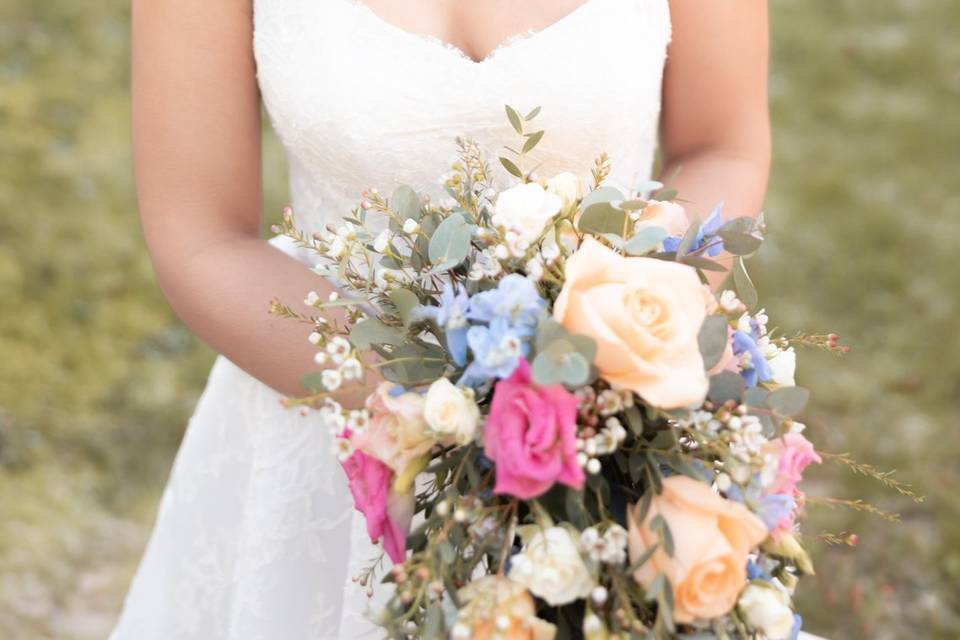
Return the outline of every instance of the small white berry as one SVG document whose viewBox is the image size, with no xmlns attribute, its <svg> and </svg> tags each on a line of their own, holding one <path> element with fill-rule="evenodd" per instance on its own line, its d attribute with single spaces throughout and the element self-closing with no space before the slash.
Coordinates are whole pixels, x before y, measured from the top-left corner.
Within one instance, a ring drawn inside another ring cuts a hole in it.
<svg viewBox="0 0 960 640">
<path fill-rule="evenodd" d="M 320 351 L 314 354 L 314 360 L 316 364 L 321 365 L 325 364 L 327 360 L 327 355 L 324 351 Z"/>
<path fill-rule="evenodd" d="M 598 458 L 590 458 L 587 463 L 586 468 L 587 472 L 593 475 L 598 474 L 601 470 L 601 464 Z"/>
<path fill-rule="evenodd" d="M 596 605 L 601 606 L 607 601 L 608 596 L 608 592 L 606 588 L 602 586 L 597 586 L 592 590 L 591 594 L 591 598 Z"/>
<path fill-rule="evenodd" d="M 308 340 L 311 344 L 316 345 L 321 341 L 322 335 L 318 332 L 314 331 L 309 334 Z"/>
</svg>

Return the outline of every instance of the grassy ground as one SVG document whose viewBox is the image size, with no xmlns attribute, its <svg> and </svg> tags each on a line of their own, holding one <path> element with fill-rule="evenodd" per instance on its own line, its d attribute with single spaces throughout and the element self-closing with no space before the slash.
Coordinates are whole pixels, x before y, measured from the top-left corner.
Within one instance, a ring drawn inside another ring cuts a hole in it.
<svg viewBox="0 0 960 640">
<path fill-rule="evenodd" d="M 898 471 L 928 497 L 920 506 L 832 463 L 812 473 L 811 494 L 862 498 L 904 517 L 899 526 L 849 511 L 811 508 L 808 534 L 856 532 L 859 548 L 814 544 L 822 574 L 803 585 L 800 598 L 810 629 L 834 638 L 960 637 L 960 502 L 952 490 L 960 480 L 960 441 L 952 432 L 960 417 L 960 342 L 956 338 L 960 277 L 954 252 L 960 240 L 960 197 L 955 187 L 960 168 L 960 43 L 947 32 L 960 21 L 960 6 L 951 0 L 777 0 L 771 3 L 774 39 L 772 93 L 776 155 L 767 212 L 773 238 L 754 270 L 774 322 L 787 330 L 836 330 L 855 348 L 844 361 L 810 351 L 801 358 L 800 381 L 816 391 L 808 421 L 816 439 L 832 452 L 852 451 L 863 461 Z M 0 321 L 0 601 L 0 637 L 12 639 L 102 639 L 115 615 L 153 519 L 154 508 L 185 423 L 214 356 L 175 320 L 155 286 L 137 223 L 129 169 L 127 109 L 127 2 L 6 0 L 0 7 L 0 294 L 4 303 Z M 273 213 L 284 199 L 280 159 L 272 140 L 268 146 L 266 211 Z"/>
</svg>

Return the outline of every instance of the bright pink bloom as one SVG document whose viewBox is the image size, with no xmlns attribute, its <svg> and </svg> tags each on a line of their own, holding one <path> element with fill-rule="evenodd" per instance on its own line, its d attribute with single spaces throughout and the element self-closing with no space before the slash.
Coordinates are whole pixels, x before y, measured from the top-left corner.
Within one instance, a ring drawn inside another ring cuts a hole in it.
<svg viewBox="0 0 960 640">
<path fill-rule="evenodd" d="M 787 433 L 781 438 L 771 441 L 767 446 L 767 451 L 779 456 L 778 472 L 775 480 L 768 490 L 768 494 L 783 494 L 794 496 L 801 494 L 796 485 L 802 480 L 802 473 L 808 465 L 815 462 L 820 464 L 823 459 L 816 453 L 812 444 L 800 433 Z"/>
<path fill-rule="evenodd" d="M 486 456 L 495 462 L 496 481 L 494 492 L 498 494 L 509 494 L 521 499 L 529 499 L 544 493 L 558 482 L 577 489 L 582 488 L 585 478 L 584 472 L 576 460 L 576 431 L 577 399 L 560 385 L 541 386 L 533 384 L 529 364 L 522 358 L 513 374 L 496 384 L 484 436 Z"/>
<path fill-rule="evenodd" d="M 349 479 L 349 487 L 357 510 L 363 513 L 366 519 L 368 534 L 373 542 L 383 537 L 384 548 L 393 562 L 398 563 L 405 559 L 406 539 L 412 518 L 414 497 L 412 493 L 399 495 L 391 490 L 394 475 L 391 469 L 375 458 L 357 450 L 348 459 L 341 463 Z"/>
<path fill-rule="evenodd" d="M 816 452 L 812 444 L 800 433 L 787 433 L 782 437 L 768 443 L 765 447 L 766 452 L 779 456 L 777 476 L 771 486 L 766 490 L 767 495 L 786 495 L 795 499 L 797 506 L 779 521 L 773 531 L 775 535 L 781 532 L 792 530 L 797 510 L 803 506 L 805 495 L 797 486 L 801 480 L 805 468 L 812 463 L 821 463 L 822 459 Z"/>
</svg>

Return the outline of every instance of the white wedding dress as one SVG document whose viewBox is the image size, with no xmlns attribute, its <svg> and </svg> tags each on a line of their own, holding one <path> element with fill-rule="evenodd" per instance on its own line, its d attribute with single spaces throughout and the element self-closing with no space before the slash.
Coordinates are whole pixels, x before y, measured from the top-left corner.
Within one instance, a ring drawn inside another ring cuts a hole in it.
<svg viewBox="0 0 960 640">
<path fill-rule="evenodd" d="M 298 224 L 312 232 L 348 213 L 368 185 L 388 193 L 400 182 L 442 198 L 439 177 L 449 169 L 457 134 L 472 137 L 488 150 L 499 180 L 508 179 L 495 159 L 504 146 L 518 141 L 505 116 L 504 103 L 525 113 L 537 105 L 543 110 L 533 123 L 547 132 L 533 154 L 542 176 L 569 169 L 588 177 L 594 157 L 606 150 L 612 162 L 611 182 L 628 188 L 649 177 L 656 144 L 663 68 L 671 30 L 668 0 L 588 0 L 547 28 L 513 35 L 479 63 L 438 38 L 409 33 L 378 16 L 359 0 L 254 0 L 254 46 L 260 88 L 273 126 L 287 152 L 293 206 Z M 154 529 L 110 640 L 289 640 L 376 638 L 381 636 L 363 616 L 368 599 L 351 578 L 380 552 L 368 541 L 362 516 L 354 511 L 344 476 L 331 450 L 330 436 L 315 414 L 304 417 L 279 405 L 280 395 L 220 355 L 188 425 L 161 501 Z M 280 236 L 269 242 L 305 262 L 312 260 Z"/>
</svg>

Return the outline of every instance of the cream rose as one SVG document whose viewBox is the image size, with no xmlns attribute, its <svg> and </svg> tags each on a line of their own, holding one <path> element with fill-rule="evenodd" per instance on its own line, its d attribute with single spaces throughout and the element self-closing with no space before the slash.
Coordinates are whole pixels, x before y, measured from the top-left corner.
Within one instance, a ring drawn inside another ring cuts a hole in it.
<svg viewBox="0 0 960 640">
<path fill-rule="evenodd" d="M 560 196 L 546 190 L 540 185 L 534 182 L 517 185 L 501 192 L 498 196 L 494 206 L 493 223 L 516 233 L 526 242 L 532 242 L 538 238 L 546 226 L 559 212 L 563 204 Z"/>
<path fill-rule="evenodd" d="M 579 200 L 582 196 L 582 184 L 580 178 L 575 174 L 571 172 L 562 172 L 546 180 L 546 189 L 555 194 L 561 199 L 563 208 L 568 207 Z"/>
<path fill-rule="evenodd" d="M 536 532 L 524 546 L 520 553 L 513 557 L 509 577 L 528 588 L 533 594 L 543 599 L 552 606 L 559 606 L 587 596 L 595 586 L 579 552 L 578 546 L 566 528 L 554 526 Z"/>
<path fill-rule="evenodd" d="M 636 523 L 636 506 L 628 507 L 628 551 L 632 562 L 660 540 L 659 534 L 650 528 L 650 522 L 658 515 L 663 517 L 670 529 L 674 542 L 674 555 L 670 557 L 661 546 L 634 574 L 634 578 L 648 589 L 658 574 L 664 573 L 674 587 L 675 619 L 683 623 L 716 618 L 726 613 L 736 604 L 738 595 L 746 583 L 747 554 L 767 537 L 767 529 L 762 521 L 741 504 L 721 498 L 707 484 L 680 475 L 664 478 L 662 494 L 653 497 L 649 510 L 642 523 Z"/>
<path fill-rule="evenodd" d="M 411 462 L 427 453 L 436 442 L 435 436 L 431 433 L 424 419 L 424 397 L 416 393 L 410 392 L 395 394 L 395 385 L 384 381 L 367 400 L 370 417 L 367 426 L 360 432 L 354 436 L 354 446 L 365 453 L 376 458 L 392 469 L 398 475 L 403 475 Z"/>
<path fill-rule="evenodd" d="M 756 630 L 761 631 L 768 640 L 788 640 L 793 630 L 794 622 L 794 614 L 790 607 L 786 594 L 774 587 L 755 584 L 750 584 L 745 588 L 738 601 L 738 607 L 747 623 Z"/>
<path fill-rule="evenodd" d="M 796 353 L 792 346 L 782 351 L 773 346 L 774 354 L 768 357 L 768 363 L 773 373 L 773 382 L 781 386 L 795 386 Z"/>
<path fill-rule="evenodd" d="M 602 377 L 616 388 L 632 390 L 656 407 L 674 408 L 701 403 L 704 399 L 709 385 L 698 343 L 698 334 L 706 315 L 703 289 L 694 269 L 686 265 L 653 258 L 623 257 L 589 237 L 566 263 L 566 280 L 554 307 L 554 318 L 575 334 L 584 334 L 594 339 L 598 347 L 595 363 Z"/>
<path fill-rule="evenodd" d="M 440 438 L 450 438 L 463 446 L 473 440 L 480 417 L 480 413 L 471 389 L 458 388 L 446 378 L 440 378 L 432 383 L 426 395 L 424 410 L 424 419 L 431 430 Z"/>
</svg>

